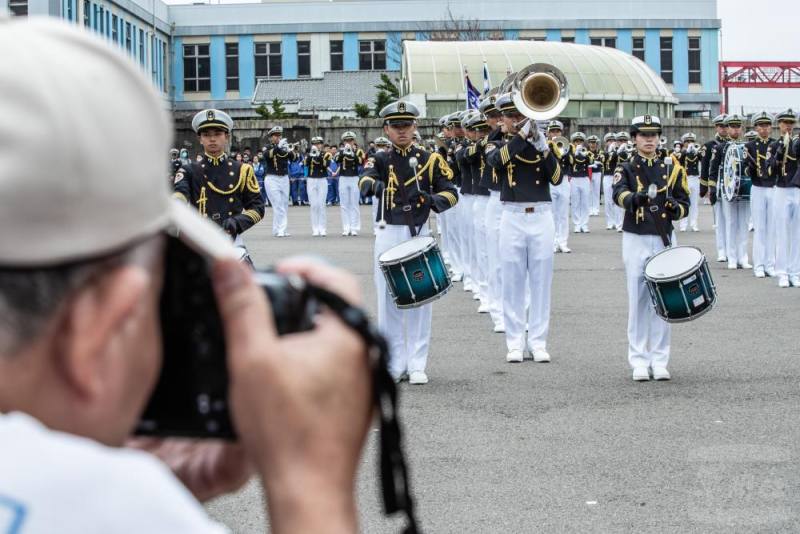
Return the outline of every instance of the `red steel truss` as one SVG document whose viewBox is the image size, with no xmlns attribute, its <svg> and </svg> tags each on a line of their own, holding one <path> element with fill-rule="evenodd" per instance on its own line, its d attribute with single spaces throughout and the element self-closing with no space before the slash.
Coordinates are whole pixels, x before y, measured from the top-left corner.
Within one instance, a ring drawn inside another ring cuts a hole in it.
<svg viewBox="0 0 800 534">
<path fill-rule="evenodd" d="M 720 91 L 723 95 L 722 112 L 726 113 L 729 100 L 728 93 L 730 88 L 800 88 L 800 62 L 782 61 L 725 61 L 719 63 L 719 75 Z"/>
</svg>

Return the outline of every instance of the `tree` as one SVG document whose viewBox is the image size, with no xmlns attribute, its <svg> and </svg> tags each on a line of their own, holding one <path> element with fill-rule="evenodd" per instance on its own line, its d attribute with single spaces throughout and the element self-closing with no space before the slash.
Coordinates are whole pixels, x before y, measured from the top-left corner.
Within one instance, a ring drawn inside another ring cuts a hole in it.
<svg viewBox="0 0 800 534">
<path fill-rule="evenodd" d="M 271 113 L 270 111 L 265 104 L 260 104 L 255 110 L 256 113 L 260 116 L 265 119 L 270 119 L 271 117 Z"/>
<path fill-rule="evenodd" d="M 480 19 L 471 19 L 457 18 L 452 12 L 451 8 L 448 5 L 447 12 L 447 17 L 442 24 L 441 29 L 423 32 L 425 36 L 426 40 L 437 41 L 469 41 L 492 40 L 503 40 L 505 36 L 501 30 L 495 29 L 483 28 Z"/>
<path fill-rule="evenodd" d="M 370 108 L 368 104 L 360 103 L 354 103 L 354 109 L 358 118 L 366 118 L 370 116 Z"/>
<path fill-rule="evenodd" d="M 390 94 L 383 90 L 381 90 L 376 94 L 375 107 L 375 115 L 378 116 L 380 112 L 384 107 L 392 102 L 396 101 L 397 99 L 392 97 Z"/>
<path fill-rule="evenodd" d="M 287 117 L 286 111 L 280 100 L 276 96 L 273 100 L 271 104 L 272 108 L 272 118 L 279 119 Z"/>
<path fill-rule="evenodd" d="M 375 86 L 377 90 L 386 92 L 389 96 L 395 100 L 397 100 L 400 98 L 399 89 L 396 83 L 399 83 L 399 79 L 394 79 L 390 78 L 387 74 L 381 72 L 381 82 Z"/>
</svg>

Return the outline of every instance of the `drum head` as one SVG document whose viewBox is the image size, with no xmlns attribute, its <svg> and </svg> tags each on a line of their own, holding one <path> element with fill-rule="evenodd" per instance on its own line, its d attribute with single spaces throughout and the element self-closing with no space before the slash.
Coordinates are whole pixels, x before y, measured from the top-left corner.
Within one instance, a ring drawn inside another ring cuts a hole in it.
<svg viewBox="0 0 800 534">
<path fill-rule="evenodd" d="M 701 251 L 695 247 L 683 246 L 664 250 L 651 258 L 645 265 L 645 276 L 650 279 L 655 280 L 660 280 L 673 279 L 696 269 L 701 264 L 704 257 Z"/>
<path fill-rule="evenodd" d="M 401 243 L 389 249 L 379 256 L 379 261 L 388 263 L 395 262 L 408 258 L 413 257 L 422 252 L 430 248 L 435 242 L 434 238 L 427 236 L 420 236 Z"/>
</svg>

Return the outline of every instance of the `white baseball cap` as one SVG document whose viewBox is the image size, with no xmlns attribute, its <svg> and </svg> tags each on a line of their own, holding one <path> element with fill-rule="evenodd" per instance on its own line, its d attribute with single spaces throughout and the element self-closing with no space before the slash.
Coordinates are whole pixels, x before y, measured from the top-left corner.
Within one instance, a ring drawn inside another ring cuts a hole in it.
<svg viewBox="0 0 800 534">
<path fill-rule="evenodd" d="M 0 19 L 0 49 L 8 51 L 0 62 L 0 226 L 0 267 L 39 267 L 89 259 L 121 250 L 149 236 L 166 231 L 175 231 L 198 251 L 210 257 L 237 257 L 229 238 L 189 206 L 171 199 L 166 157 L 173 136 L 163 102 L 139 67 L 111 45 L 80 27 L 49 17 L 33 17 L 26 19 Z M 125 159 L 97 155 L 124 152 Z"/>
</svg>

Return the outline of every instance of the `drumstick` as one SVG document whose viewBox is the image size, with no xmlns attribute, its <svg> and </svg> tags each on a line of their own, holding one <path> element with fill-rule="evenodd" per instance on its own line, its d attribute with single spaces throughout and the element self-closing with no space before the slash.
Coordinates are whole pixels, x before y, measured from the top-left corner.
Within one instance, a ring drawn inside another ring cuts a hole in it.
<svg viewBox="0 0 800 534">
<path fill-rule="evenodd" d="M 658 189 L 656 184 L 650 184 L 648 188 L 647 195 L 647 196 L 651 201 L 655 199 L 657 195 Z"/>
<path fill-rule="evenodd" d="M 416 157 L 411 157 L 409 160 L 409 166 L 414 174 L 413 178 L 414 178 L 416 186 L 419 192 L 420 191 L 421 191 L 418 180 L 417 179 L 417 173 L 416 168 L 417 170 L 418 161 Z"/>
<path fill-rule="evenodd" d="M 381 216 L 380 220 L 378 222 L 378 227 L 383 230 L 386 226 L 385 213 L 385 198 L 386 188 L 384 187 L 381 193 L 381 202 L 380 206 Z"/>
</svg>

